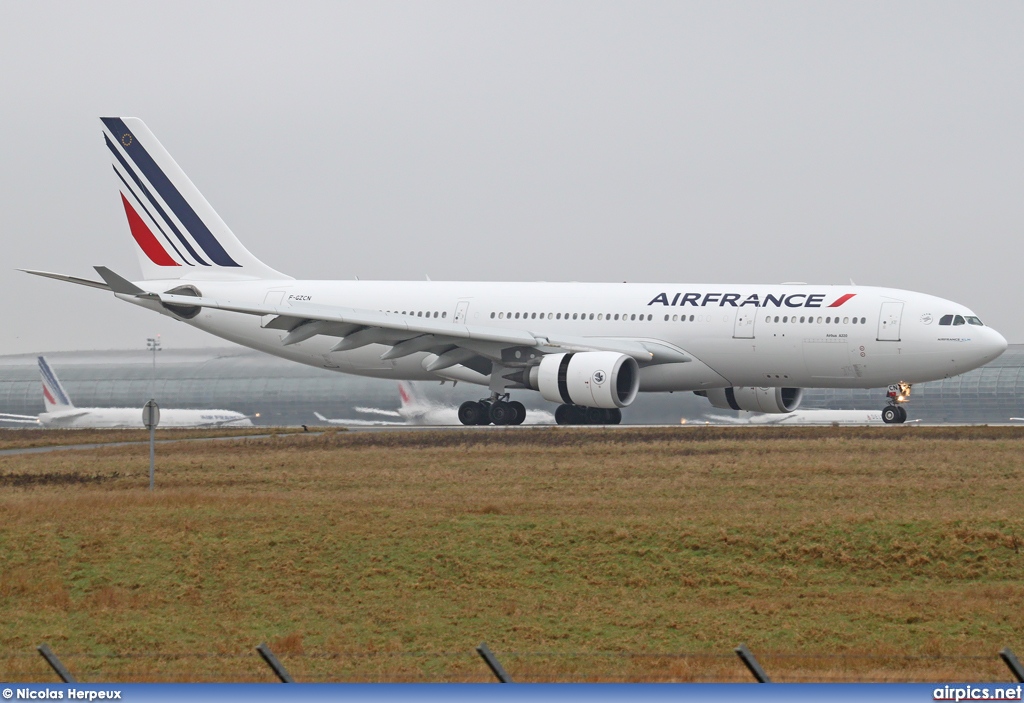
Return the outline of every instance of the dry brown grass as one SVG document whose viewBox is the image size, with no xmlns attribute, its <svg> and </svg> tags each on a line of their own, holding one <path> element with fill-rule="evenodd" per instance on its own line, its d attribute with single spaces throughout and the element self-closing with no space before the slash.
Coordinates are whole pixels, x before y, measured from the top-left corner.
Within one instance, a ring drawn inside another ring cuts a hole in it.
<svg viewBox="0 0 1024 703">
<path fill-rule="evenodd" d="M 40 429 L 34 428 L 0 428 L 0 450 L 52 446 L 125 442 L 149 442 L 149 431 L 145 429 Z M 205 428 L 157 429 L 156 436 L 157 441 L 167 441 L 189 439 L 294 433 L 302 432 L 302 428 L 241 427 L 237 428 L 224 427 L 220 428 Z"/>
<path fill-rule="evenodd" d="M 333 433 L 246 441 L 163 445 L 158 453 L 157 492 L 147 492 L 147 453 L 143 445 L 0 459 L 0 557 L 1 679 L 50 680 L 52 676 L 32 648 L 44 640 L 85 680 L 271 680 L 252 648 L 266 640 L 298 680 L 490 680 L 472 648 L 485 639 L 518 680 L 749 680 L 731 648 L 746 641 L 776 680 L 1008 680 L 995 652 L 1005 645 L 1024 650 L 1018 635 L 1023 604 L 1022 428 L 677 428 L 655 429 L 522 428 L 476 431 Z"/>
</svg>

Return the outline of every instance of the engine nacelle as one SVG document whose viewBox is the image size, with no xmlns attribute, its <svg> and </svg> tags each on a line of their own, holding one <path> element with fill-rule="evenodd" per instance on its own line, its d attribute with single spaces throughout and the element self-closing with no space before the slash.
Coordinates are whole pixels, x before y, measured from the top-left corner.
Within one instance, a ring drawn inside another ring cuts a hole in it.
<svg viewBox="0 0 1024 703">
<path fill-rule="evenodd" d="M 765 387 L 730 387 L 712 389 L 702 392 L 716 408 L 748 411 L 766 413 L 787 413 L 795 411 L 800 405 L 803 389 L 799 388 Z"/>
<path fill-rule="evenodd" d="M 635 399 L 639 389 L 639 366 L 632 357 L 614 352 L 583 352 L 544 355 L 539 366 L 531 367 L 529 374 L 529 385 L 549 401 L 591 407 L 609 409 L 626 407 Z"/>
</svg>

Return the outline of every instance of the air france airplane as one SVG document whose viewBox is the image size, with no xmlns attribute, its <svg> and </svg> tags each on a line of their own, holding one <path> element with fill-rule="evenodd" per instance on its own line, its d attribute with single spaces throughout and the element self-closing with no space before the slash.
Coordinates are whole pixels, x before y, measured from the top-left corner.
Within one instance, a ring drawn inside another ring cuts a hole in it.
<svg viewBox="0 0 1024 703">
<path fill-rule="evenodd" d="M 462 403 L 458 415 L 463 424 L 517 424 L 523 421 L 522 405 L 509 399 L 511 391 L 530 390 L 559 405 L 554 416 L 559 424 L 617 423 L 639 392 L 696 391 L 718 408 L 778 413 L 795 411 L 807 387 L 865 388 L 890 387 L 882 412 L 886 423 L 904 422 L 911 384 L 959 375 L 993 360 L 1007 348 L 1006 340 L 963 305 L 929 295 L 890 288 L 808 285 L 439 282 L 296 280 L 263 264 L 243 246 L 145 124 L 137 118 L 102 118 L 104 143 L 144 278 L 134 283 L 104 267 L 95 267 L 103 282 L 37 270 L 30 273 L 111 291 L 116 297 L 245 346 L 311 365 L 353 374 L 394 379 L 463 381 L 488 388 L 488 395 Z"/>
<path fill-rule="evenodd" d="M 714 423 L 729 424 L 777 425 L 820 425 L 851 424 L 856 425 L 879 424 L 884 422 L 881 411 L 853 410 L 805 409 L 786 414 L 742 413 L 737 417 L 714 415 L 708 415 L 707 419 Z"/>
<path fill-rule="evenodd" d="M 45 412 L 35 416 L 0 413 L 0 422 L 39 425 L 48 428 L 143 428 L 142 408 L 121 408 L 75 407 L 56 374 L 43 356 L 38 356 L 38 364 L 42 382 L 42 390 Z M 160 427 L 168 427 L 253 426 L 250 418 L 235 411 L 167 408 L 160 411 Z"/>
</svg>

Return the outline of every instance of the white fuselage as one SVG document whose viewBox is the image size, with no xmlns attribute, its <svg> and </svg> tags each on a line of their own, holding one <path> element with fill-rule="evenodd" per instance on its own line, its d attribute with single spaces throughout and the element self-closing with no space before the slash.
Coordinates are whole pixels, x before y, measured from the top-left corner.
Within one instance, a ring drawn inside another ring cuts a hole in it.
<svg viewBox="0 0 1024 703">
<path fill-rule="evenodd" d="M 528 331 L 532 334 L 654 341 L 682 351 L 690 362 L 641 365 L 640 391 L 681 391 L 733 386 L 873 388 L 899 382 L 916 383 L 955 376 L 989 362 L 1004 351 L 1007 342 L 997 331 L 979 324 L 939 325 L 943 315 L 974 316 L 965 306 L 933 296 L 896 289 L 852 286 L 785 285 L 432 282 L 254 280 L 231 282 L 179 279 L 137 282 L 146 290 L 163 293 L 184 283 L 196 286 L 203 297 L 224 302 L 287 305 L 291 302 L 388 312 L 436 321 Z M 379 358 L 390 346 L 374 344 L 343 352 L 329 352 L 339 338 L 320 335 L 287 347 L 281 343 L 286 332 L 262 327 L 271 318 L 206 308 L 186 323 L 239 344 L 310 365 L 361 375 L 394 379 L 422 380 L 452 377 L 424 370 L 425 352 L 386 361 Z M 122 299 L 168 314 L 159 303 L 120 293 Z"/>
<path fill-rule="evenodd" d="M 81 408 L 77 407 L 41 413 L 38 417 L 39 425 L 50 428 L 144 428 L 141 408 Z M 226 410 L 170 409 L 161 409 L 159 428 L 226 427 L 252 427 L 252 422 L 248 417 L 237 412 Z"/>
</svg>

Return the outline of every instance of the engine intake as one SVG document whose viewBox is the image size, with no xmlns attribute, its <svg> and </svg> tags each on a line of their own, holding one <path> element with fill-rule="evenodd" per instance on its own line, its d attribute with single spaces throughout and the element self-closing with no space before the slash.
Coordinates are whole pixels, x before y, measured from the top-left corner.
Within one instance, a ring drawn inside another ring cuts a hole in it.
<svg viewBox="0 0 1024 703">
<path fill-rule="evenodd" d="M 714 407 L 724 409 L 740 410 L 765 413 L 789 413 L 795 411 L 799 406 L 802 399 L 803 388 L 765 387 L 730 387 L 711 389 L 699 393 L 706 396 Z"/>
<path fill-rule="evenodd" d="M 632 357 L 614 352 L 583 352 L 575 353 L 550 354 L 543 357 L 539 366 L 531 367 L 529 375 L 529 386 L 541 392 L 542 396 L 549 401 L 592 407 L 609 409 L 626 407 L 634 401 L 639 389 L 639 366 Z"/>
</svg>

